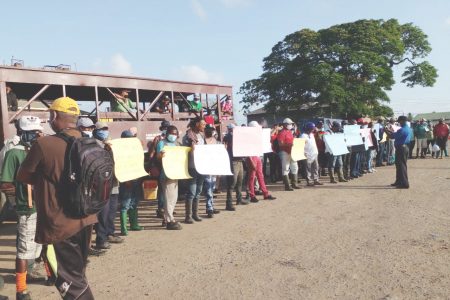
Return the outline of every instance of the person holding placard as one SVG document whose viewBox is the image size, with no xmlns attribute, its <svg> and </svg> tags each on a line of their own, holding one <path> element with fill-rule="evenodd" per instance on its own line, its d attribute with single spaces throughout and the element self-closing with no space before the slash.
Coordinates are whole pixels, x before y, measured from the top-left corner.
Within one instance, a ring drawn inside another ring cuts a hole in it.
<svg viewBox="0 0 450 300">
<path fill-rule="evenodd" d="M 208 218 L 213 218 L 215 214 L 219 214 L 220 210 L 214 209 L 214 194 L 213 192 L 215 187 L 216 181 L 216 176 L 210 175 L 206 175 L 205 178 L 204 185 L 205 183 L 206 192 L 205 190 L 206 198 L 206 211 Z M 213 136 L 215 129 L 212 127 L 207 127 L 205 130 L 205 142 L 207 145 L 211 145 L 218 144 L 218 143 L 217 139 Z"/>
<path fill-rule="evenodd" d="M 343 176 L 343 166 L 342 155 L 333 155 L 329 149 L 328 150 L 329 155 L 328 162 L 328 170 L 330 179 L 330 183 L 334 183 L 333 184 L 337 183 L 334 176 L 334 171 L 336 167 L 338 170 L 338 178 L 339 182 L 347 182 L 347 181 Z M 336 121 L 333 121 L 330 134 L 334 134 L 340 132 L 341 130 L 341 126 L 340 122 Z"/>
<path fill-rule="evenodd" d="M 277 138 L 278 143 L 279 147 L 279 154 L 281 162 L 282 171 L 283 177 L 283 182 L 285 186 L 285 191 L 293 191 L 293 189 L 301 189 L 297 186 L 298 178 L 298 165 L 296 161 L 292 160 L 291 156 L 291 152 L 293 145 L 293 141 L 294 137 L 292 131 L 294 122 L 289 118 L 285 118 L 283 121 L 283 129 L 278 133 Z"/>
<path fill-rule="evenodd" d="M 307 158 L 307 186 L 324 185 L 319 182 L 319 170 L 318 155 L 319 153 L 316 142 L 314 132 L 316 128 L 315 124 L 309 121 L 305 126 L 305 133 L 302 134 L 301 137 L 306 139 L 305 150 L 305 155 Z"/>
<path fill-rule="evenodd" d="M 164 211 L 164 215 L 163 226 L 165 225 L 167 230 L 178 230 L 182 229 L 181 225 L 175 219 L 173 213 L 177 202 L 178 196 L 178 180 L 173 180 L 168 178 L 162 168 L 159 179 L 160 185 L 162 190 L 160 192 L 163 198 Z M 164 147 L 170 147 L 178 146 L 181 145 L 177 141 L 179 136 L 178 129 L 174 126 L 168 126 L 164 138 L 159 141 L 156 147 L 156 153 L 157 159 L 161 162 L 164 155 Z"/>
<path fill-rule="evenodd" d="M 242 198 L 242 189 L 244 173 L 243 160 L 245 159 L 242 157 L 234 157 L 233 152 L 233 130 L 235 127 L 234 123 L 227 126 L 228 132 L 223 139 L 230 159 L 231 169 L 233 176 L 229 176 L 228 181 L 226 203 L 226 210 L 231 211 L 235 211 L 232 200 L 232 193 L 234 189 L 236 196 L 236 203 L 241 205 L 245 205 L 250 204 L 248 200 Z"/>
<path fill-rule="evenodd" d="M 199 197 L 202 191 L 203 186 L 204 182 L 204 176 L 198 173 L 195 168 L 194 163 L 193 155 L 193 151 L 196 145 L 205 145 L 205 138 L 204 131 L 206 126 L 206 122 L 200 117 L 196 117 L 190 122 L 189 127 L 183 139 L 183 145 L 193 148 L 189 154 L 189 172 L 192 178 L 189 181 L 189 186 L 186 197 L 185 206 L 185 214 L 186 212 L 185 223 L 188 224 L 193 224 L 194 220 L 197 222 L 203 221 L 198 214 Z"/>
</svg>

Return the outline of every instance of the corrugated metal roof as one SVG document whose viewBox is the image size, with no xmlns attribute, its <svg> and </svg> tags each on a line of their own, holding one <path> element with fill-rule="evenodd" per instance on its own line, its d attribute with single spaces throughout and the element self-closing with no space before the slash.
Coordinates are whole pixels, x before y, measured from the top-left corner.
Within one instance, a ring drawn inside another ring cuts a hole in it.
<svg viewBox="0 0 450 300">
<path fill-rule="evenodd" d="M 426 119 L 427 120 L 440 120 L 438 119 L 443 118 L 446 120 L 450 120 L 450 112 L 435 112 L 431 113 L 428 113 L 418 114 L 415 116 L 414 116 L 413 120 L 419 120 L 422 118 Z"/>
</svg>

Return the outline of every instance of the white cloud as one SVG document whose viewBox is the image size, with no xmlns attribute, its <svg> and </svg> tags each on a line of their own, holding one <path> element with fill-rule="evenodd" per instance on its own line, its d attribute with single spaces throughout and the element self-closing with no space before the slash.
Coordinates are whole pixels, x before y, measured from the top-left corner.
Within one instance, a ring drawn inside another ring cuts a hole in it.
<svg viewBox="0 0 450 300">
<path fill-rule="evenodd" d="M 122 54 L 118 53 L 114 55 L 113 55 L 110 62 L 111 64 L 111 70 L 113 74 L 128 75 L 132 74 L 132 69 L 131 65 L 125 58 Z"/>
<path fill-rule="evenodd" d="M 105 62 L 105 60 L 101 58 L 97 58 L 92 64 L 92 70 L 95 72 L 112 74 L 121 75 L 132 75 L 132 66 L 121 53 L 117 53 L 112 56 Z"/>
<path fill-rule="evenodd" d="M 254 0 L 220 0 L 221 3 L 226 6 L 231 8 L 241 6 L 246 6 L 250 4 Z"/>
<path fill-rule="evenodd" d="M 207 18 L 207 14 L 203 6 L 200 2 L 199 0 L 191 0 L 191 4 L 193 11 L 200 19 L 204 20 Z"/>
<path fill-rule="evenodd" d="M 199 66 L 195 65 L 188 65 L 186 66 L 182 66 L 174 72 L 174 76 L 180 80 L 192 82 L 207 83 L 213 83 L 220 84 L 224 83 L 224 79 L 223 75 L 219 73 L 209 72 L 205 70 Z"/>
<path fill-rule="evenodd" d="M 450 26 L 450 17 L 449 17 L 445 20 L 445 24 L 449 26 Z"/>
</svg>

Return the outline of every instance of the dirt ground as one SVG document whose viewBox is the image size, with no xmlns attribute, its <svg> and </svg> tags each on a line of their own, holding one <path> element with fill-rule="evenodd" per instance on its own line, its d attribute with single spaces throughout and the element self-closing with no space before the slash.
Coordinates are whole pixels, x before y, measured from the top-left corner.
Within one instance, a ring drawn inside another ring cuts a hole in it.
<svg viewBox="0 0 450 300">
<path fill-rule="evenodd" d="M 351 182 L 299 190 L 294 192 L 284 192 L 280 184 L 269 186 L 278 199 L 239 207 L 236 212 L 223 211 L 214 218 L 192 225 L 183 225 L 182 231 L 168 231 L 160 227 L 160 220 L 155 218 L 154 202 L 144 202 L 140 215 L 141 223 L 146 227 L 145 231 L 131 233 L 123 244 L 114 245 L 105 256 L 89 258 L 88 277 L 96 299 L 332 299 L 450 299 L 450 160 L 409 160 L 409 173 L 411 188 L 407 190 L 397 190 L 387 186 L 394 181 L 395 171 L 393 167 L 377 168 L 377 172 Z M 0 274 L 5 277 L 6 287 L 0 293 L 14 298 L 14 266 L 15 248 L 14 224 L 5 224 L 0 229 Z M 59 299 L 56 288 L 37 283 L 28 285 L 34 299 Z M 223 194 L 218 197 L 217 205 L 222 211 L 225 205 Z M 177 210 L 179 219 L 183 219 L 183 203 L 178 203 Z"/>
</svg>

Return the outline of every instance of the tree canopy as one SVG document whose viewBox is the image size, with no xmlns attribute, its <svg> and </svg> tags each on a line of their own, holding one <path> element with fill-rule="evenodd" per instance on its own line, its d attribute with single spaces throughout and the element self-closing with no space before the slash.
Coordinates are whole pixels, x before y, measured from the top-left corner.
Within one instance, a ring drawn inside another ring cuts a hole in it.
<svg viewBox="0 0 450 300">
<path fill-rule="evenodd" d="M 303 29 L 288 35 L 274 46 L 270 55 L 263 59 L 263 73 L 259 78 L 246 81 L 240 88 L 244 110 L 248 111 L 253 105 L 264 103 L 266 110 L 270 112 L 282 112 L 298 108 L 303 105 L 318 108 L 324 113 L 342 116 L 363 115 L 375 115 L 379 113 L 392 114 L 392 109 L 385 105 L 389 100 L 387 93 L 395 83 L 393 72 L 393 68 L 403 67 L 402 82 L 411 87 L 418 86 L 433 86 L 437 77 L 437 70 L 425 58 L 431 51 L 427 36 L 421 29 L 411 23 L 401 24 L 395 19 L 388 20 L 363 20 L 337 25 L 317 31 Z"/>
</svg>

